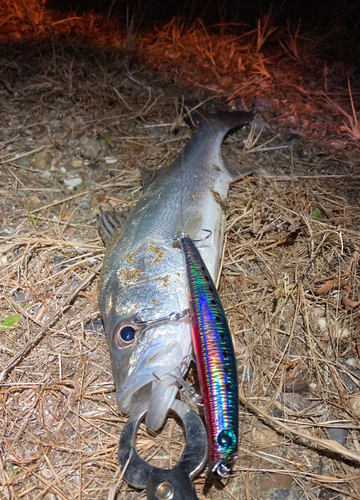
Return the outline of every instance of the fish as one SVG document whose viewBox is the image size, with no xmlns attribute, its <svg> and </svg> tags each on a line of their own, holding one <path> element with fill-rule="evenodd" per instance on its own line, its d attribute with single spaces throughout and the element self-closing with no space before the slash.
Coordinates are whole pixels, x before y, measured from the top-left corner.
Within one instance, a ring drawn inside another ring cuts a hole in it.
<svg viewBox="0 0 360 500">
<path fill-rule="evenodd" d="M 230 474 L 236 459 L 238 447 L 239 401 L 236 359 L 229 326 L 216 286 L 195 244 L 184 232 L 177 236 L 183 252 L 188 280 L 190 309 L 192 324 L 192 340 L 204 411 L 209 449 L 208 477 L 214 474 L 222 477 Z"/>
<path fill-rule="evenodd" d="M 182 227 L 186 227 L 191 238 L 195 239 L 202 238 L 206 229 L 208 237 L 198 249 L 213 280 L 217 277 L 221 259 L 225 227 L 226 200 L 230 184 L 250 173 L 250 169 L 234 169 L 226 166 L 221 155 L 221 145 L 228 131 L 252 121 L 253 113 L 240 111 L 198 114 L 193 117 L 195 129 L 185 147 L 176 159 L 167 167 L 161 169 L 152 179 L 148 176 L 144 177 L 144 192 L 123 224 L 118 223 L 119 218 L 100 215 L 100 227 L 108 240 L 99 281 L 99 307 L 107 337 L 116 392 L 118 409 L 125 414 L 133 413 L 137 406 L 143 403 L 148 405 L 145 422 L 149 431 L 157 431 L 164 423 L 169 409 L 179 390 L 178 381 L 186 375 L 192 357 L 191 323 L 186 271 L 181 249 L 174 243 L 174 236 Z"/>
</svg>

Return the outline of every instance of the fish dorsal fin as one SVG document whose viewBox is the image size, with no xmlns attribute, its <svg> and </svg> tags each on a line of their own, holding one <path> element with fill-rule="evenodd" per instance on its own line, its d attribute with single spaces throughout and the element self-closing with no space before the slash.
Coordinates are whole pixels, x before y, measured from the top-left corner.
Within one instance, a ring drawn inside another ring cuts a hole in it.
<svg viewBox="0 0 360 500">
<path fill-rule="evenodd" d="M 181 233 L 185 234 L 190 238 L 194 240 L 198 238 L 197 237 L 202 228 L 203 218 L 200 211 L 194 212 L 194 208 L 190 206 L 183 211 L 180 219 L 176 227 L 175 234 Z"/>
<path fill-rule="evenodd" d="M 112 238 L 120 226 L 121 228 L 124 218 L 119 211 L 113 210 L 109 211 L 105 211 L 100 207 L 100 212 L 98 216 L 99 232 L 105 246 L 109 243 Z"/>
</svg>

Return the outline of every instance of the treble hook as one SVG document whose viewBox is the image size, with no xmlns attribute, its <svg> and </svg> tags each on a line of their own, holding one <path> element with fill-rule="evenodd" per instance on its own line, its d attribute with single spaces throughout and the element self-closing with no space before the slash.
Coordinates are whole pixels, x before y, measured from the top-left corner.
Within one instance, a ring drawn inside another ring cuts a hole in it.
<svg viewBox="0 0 360 500">
<path fill-rule="evenodd" d="M 205 241 L 211 237 L 212 233 L 212 231 L 208 229 L 201 229 L 201 231 L 208 233 L 204 238 L 194 239 L 191 240 L 196 243 Z M 179 241 L 184 238 L 188 238 L 189 236 L 187 233 L 183 232 L 179 232 L 175 234 L 173 238 L 173 241 Z"/>
<path fill-rule="evenodd" d="M 190 309 L 186 309 L 180 312 L 174 311 L 167 315 L 153 320 L 144 320 L 140 319 L 139 315 L 140 315 L 142 311 L 136 313 L 132 320 L 139 325 L 145 325 L 143 331 L 144 331 L 158 324 L 170 322 L 174 322 L 178 321 L 183 318 L 190 315 Z"/>
</svg>

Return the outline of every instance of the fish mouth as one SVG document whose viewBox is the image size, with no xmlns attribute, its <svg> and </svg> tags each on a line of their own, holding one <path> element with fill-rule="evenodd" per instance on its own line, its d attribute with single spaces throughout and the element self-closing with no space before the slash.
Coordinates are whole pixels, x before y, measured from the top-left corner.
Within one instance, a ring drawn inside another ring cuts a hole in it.
<svg viewBox="0 0 360 500">
<path fill-rule="evenodd" d="M 149 405 L 145 420 L 146 425 L 150 431 L 156 431 L 161 428 L 164 423 L 170 407 L 175 398 L 178 391 L 177 379 L 184 370 L 184 360 L 189 353 L 190 349 L 190 345 L 184 350 L 185 345 L 180 345 L 179 341 L 174 339 L 169 343 L 165 345 L 154 339 L 138 363 L 136 368 L 126 380 L 119 393 L 117 399 L 119 410 L 124 413 L 132 413 L 138 405 L 146 401 Z"/>
</svg>

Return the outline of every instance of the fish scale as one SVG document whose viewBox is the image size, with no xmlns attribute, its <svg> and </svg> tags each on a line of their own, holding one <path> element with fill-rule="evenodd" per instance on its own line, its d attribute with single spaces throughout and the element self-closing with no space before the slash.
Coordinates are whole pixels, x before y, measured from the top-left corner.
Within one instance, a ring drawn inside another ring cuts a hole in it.
<svg viewBox="0 0 360 500">
<path fill-rule="evenodd" d="M 188 281 L 191 318 L 192 322 L 192 339 L 198 374 L 204 406 L 204 410 L 210 449 L 209 458 L 209 474 L 216 473 L 221 476 L 225 475 L 230 472 L 238 449 L 238 435 L 239 405 L 236 360 L 230 330 L 222 304 L 213 281 L 199 252 L 191 239 L 185 236 L 180 238 L 181 245 L 183 252 Z"/>
</svg>

